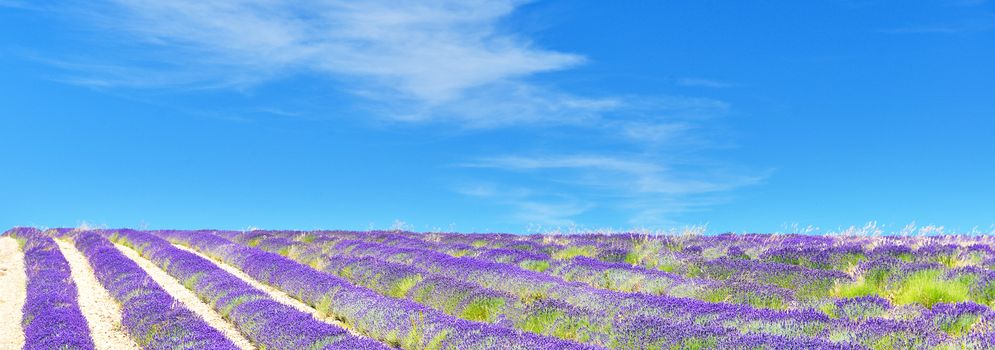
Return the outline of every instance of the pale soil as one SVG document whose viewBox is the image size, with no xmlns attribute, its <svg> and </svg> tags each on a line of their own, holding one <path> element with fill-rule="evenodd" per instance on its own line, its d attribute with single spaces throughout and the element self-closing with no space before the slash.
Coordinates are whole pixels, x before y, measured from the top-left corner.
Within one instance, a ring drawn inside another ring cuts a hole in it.
<svg viewBox="0 0 995 350">
<path fill-rule="evenodd" d="M 26 296 L 26 284 L 27 280 L 24 263 L 23 254 L 20 250 L 17 241 L 13 238 L 5 236 L 0 238 L 0 349 L 20 349 L 24 343 L 24 334 L 21 325 L 22 309 Z"/>
<path fill-rule="evenodd" d="M 187 308 L 205 320 L 209 325 L 218 330 L 234 343 L 241 349 L 255 349 L 254 345 L 241 333 L 235 325 L 225 319 L 210 306 L 200 300 L 196 294 L 156 265 L 143 257 L 133 250 L 123 245 L 115 244 L 116 248 L 127 257 L 138 264 L 150 277 L 175 299 L 180 302 Z"/>
<path fill-rule="evenodd" d="M 96 349 L 105 349 L 109 350 L 122 349 L 140 349 L 121 325 L 122 310 L 119 305 L 97 279 L 86 257 L 69 242 L 56 239 L 55 241 L 70 266 L 72 277 L 77 287 L 80 310 L 87 321 Z"/>
<path fill-rule="evenodd" d="M 322 313 L 316 309 L 275 288 L 259 282 L 250 276 L 235 267 L 205 255 L 181 245 L 174 245 L 176 248 L 190 252 L 212 262 L 225 271 L 239 278 L 255 288 L 263 291 L 268 294 L 271 298 L 278 302 L 292 307 L 302 312 L 310 314 L 317 319 L 344 329 L 350 333 L 357 336 L 363 336 L 347 325 L 331 316 Z"/>
</svg>

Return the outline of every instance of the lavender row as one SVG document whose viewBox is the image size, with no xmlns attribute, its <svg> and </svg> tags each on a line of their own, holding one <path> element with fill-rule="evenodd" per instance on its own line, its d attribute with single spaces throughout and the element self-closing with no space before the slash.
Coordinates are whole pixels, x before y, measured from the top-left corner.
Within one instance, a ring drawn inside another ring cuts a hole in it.
<svg viewBox="0 0 995 350">
<path fill-rule="evenodd" d="M 666 237 L 654 240 L 625 238 L 620 244 L 617 236 L 589 235 L 569 238 L 569 245 L 554 254 L 572 250 L 590 252 L 576 247 L 595 247 L 595 252 L 636 243 L 626 254 L 596 254 L 600 259 L 632 259 L 634 248 L 656 248 L 660 255 L 641 256 L 658 264 L 660 256 L 682 256 L 676 265 L 684 272 L 730 280 L 748 280 L 789 287 L 797 286 L 828 315 L 850 319 L 874 317 L 911 321 L 934 331 L 938 330 L 953 337 L 949 342 L 969 344 L 980 333 L 990 312 L 987 307 L 968 302 L 956 304 L 957 316 L 935 312 L 917 305 L 949 306 L 964 300 L 975 300 L 989 305 L 995 297 L 995 275 L 977 263 L 990 253 L 991 239 L 984 237 L 928 237 L 924 238 L 832 237 L 749 235 L 743 236 L 725 235 L 705 237 Z M 445 247 L 450 254 L 466 253 L 468 246 L 459 242 L 464 236 L 449 235 L 440 239 L 436 234 L 420 235 L 375 233 L 370 236 L 385 243 L 419 247 L 418 239 L 433 247 Z M 498 235 L 498 243 L 483 244 L 512 247 L 518 256 L 538 256 L 558 245 L 523 241 L 519 238 L 500 243 L 503 236 Z M 897 305 L 885 300 L 884 304 L 863 302 L 864 298 L 848 299 L 863 295 L 888 295 Z M 976 330 L 969 335 L 949 325 L 949 318 Z M 824 271 L 830 267 L 844 267 L 859 278 L 855 281 L 840 271 Z M 740 244 L 745 243 L 759 248 L 747 255 Z M 914 243 L 911 248 L 895 243 Z M 882 281 L 873 286 L 865 281 Z M 833 296 L 843 297 L 832 302 Z M 855 315 L 853 309 L 862 310 Z"/>
<path fill-rule="evenodd" d="M 377 243 L 351 240 L 327 240 L 317 237 L 312 243 L 329 242 L 327 251 L 332 255 L 363 257 L 380 257 L 390 261 L 420 268 L 448 277 L 471 282 L 492 289 L 515 294 L 524 299 L 551 299 L 560 301 L 581 309 L 599 311 L 614 317 L 668 319 L 691 323 L 696 322 L 715 325 L 720 328 L 733 327 L 749 334 L 767 328 L 798 339 L 806 339 L 818 331 L 824 331 L 830 320 L 820 313 L 780 312 L 768 312 L 725 304 L 711 304 L 683 298 L 655 297 L 646 295 L 620 293 L 596 289 L 577 283 L 568 283 L 556 278 L 506 265 L 493 263 L 465 257 L 457 258 L 429 250 L 400 248 Z M 258 244 L 267 239 L 267 232 L 254 231 L 247 233 L 229 233 L 230 236 L 247 244 Z M 277 234 L 275 240 L 287 240 L 287 235 Z M 377 235 L 371 235 L 370 239 L 376 239 Z"/>
<path fill-rule="evenodd" d="M 538 336 L 498 326 L 462 320 L 407 300 L 384 297 L 368 289 L 357 287 L 334 275 L 317 271 L 279 255 L 239 245 L 206 232 L 180 231 L 158 231 L 160 236 L 176 243 L 184 244 L 201 252 L 235 266 L 256 279 L 282 290 L 319 310 L 336 316 L 356 329 L 374 338 L 407 349 L 433 348 L 488 349 L 582 349 L 594 347 L 547 337 Z"/>
<path fill-rule="evenodd" d="M 208 303 L 225 318 L 233 322 L 241 332 L 261 347 L 268 349 L 292 350 L 297 349 L 388 349 L 384 345 L 372 340 L 351 335 L 344 329 L 317 320 L 312 316 L 275 301 L 266 294 L 220 268 L 213 263 L 194 254 L 174 247 L 167 241 L 147 233 L 131 230 L 115 230 L 111 240 L 134 249 L 192 290 L 204 301 Z"/>
<path fill-rule="evenodd" d="M 449 277 L 473 282 L 488 288 L 513 293 L 524 298 L 553 298 L 584 309 L 603 310 L 609 314 L 659 318 L 695 322 L 734 328 L 744 333 L 760 332 L 795 337 L 801 339 L 809 337 L 828 337 L 830 333 L 837 341 L 870 343 L 880 339 L 900 336 L 908 342 L 919 343 L 943 341 L 918 335 L 913 325 L 902 322 L 878 322 L 864 327 L 844 320 L 835 320 L 818 311 L 780 311 L 760 310 L 738 305 L 704 302 L 692 299 L 622 293 L 596 289 L 577 283 L 569 283 L 551 276 L 503 265 L 466 257 L 456 258 L 430 250 L 402 248 L 360 241 L 342 241 L 332 248 L 335 253 L 353 256 L 378 256 L 391 261 L 415 266 Z"/>
<path fill-rule="evenodd" d="M 204 349 L 208 350 L 237 349 L 236 345 L 176 300 L 151 279 L 140 267 L 117 250 L 107 238 L 95 232 L 85 231 L 68 235 L 75 241 L 75 246 L 86 256 L 92 267 L 98 280 L 122 306 L 122 324 L 125 329 L 139 345 L 146 349 L 166 350 L 181 349 Z"/>
<path fill-rule="evenodd" d="M 426 235 L 410 236 L 405 234 L 404 238 L 421 238 L 434 250 L 453 255 L 469 255 L 496 262 L 514 262 L 525 268 L 539 271 L 572 281 L 584 282 L 596 287 L 622 291 L 631 291 L 689 297 L 707 301 L 721 301 L 758 307 L 779 309 L 819 304 L 814 302 L 825 297 L 835 284 L 851 281 L 850 277 L 843 273 L 768 262 L 746 262 L 726 256 L 716 259 L 707 259 L 701 246 L 686 246 L 669 238 L 653 239 L 629 236 L 582 235 L 569 237 L 569 244 L 543 243 L 506 237 L 486 244 L 498 248 L 490 249 L 476 248 L 458 242 L 467 240 L 455 235 L 449 235 L 438 243 L 426 239 Z M 393 245 L 411 246 L 411 243 L 395 239 L 384 241 Z"/>
<path fill-rule="evenodd" d="M 795 307 L 795 290 L 742 281 L 730 281 L 686 276 L 626 263 L 604 261 L 588 256 L 597 256 L 597 249 L 593 248 L 570 251 L 569 248 L 555 251 L 551 257 L 538 243 L 514 241 L 493 249 L 456 243 L 422 241 L 425 248 L 455 256 L 467 256 L 497 263 L 512 264 L 522 268 L 554 276 L 570 282 L 582 282 L 593 287 L 623 292 L 633 292 L 691 298 L 704 301 L 743 304 L 761 308 L 782 309 Z M 408 240 L 388 240 L 383 243 L 398 246 L 417 247 Z"/>
<path fill-rule="evenodd" d="M 324 256 L 308 248 L 313 246 L 278 237 L 270 238 L 255 236 L 249 239 L 261 249 L 286 255 L 300 262 L 320 266 L 356 283 L 360 283 L 383 294 L 406 298 L 448 313 L 466 318 L 502 323 L 521 329 L 618 349 L 636 349 L 702 346 L 721 348 L 796 348 L 827 343 L 814 339 L 788 339 L 784 337 L 756 335 L 742 335 L 730 329 L 687 322 L 674 323 L 664 319 L 640 317 L 617 317 L 595 310 L 581 309 L 550 299 L 531 300 L 523 299 L 509 293 L 494 291 L 475 285 L 440 276 L 412 267 L 384 261 L 371 257 L 356 258 Z"/>
<path fill-rule="evenodd" d="M 721 301 L 774 309 L 791 308 L 794 300 L 802 301 L 801 305 L 816 305 L 818 300 L 825 297 L 835 284 L 851 281 L 851 277 L 842 272 L 821 270 L 773 262 L 757 261 L 745 261 L 733 258 L 707 259 L 701 255 L 702 246 L 691 246 L 670 237 L 650 238 L 632 235 L 580 235 L 554 238 L 545 243 L 546 236 L 426 234 L 378 231 L 366 232 L 337 231 L 333 232 L 286 233 L 296 238 L 321 239 L 336 237 L 331 240 L 356 239 L 400 247 L 433 250 L 455 256 L 471 256 L 502 263 L 516 259 L 520 267 L 557 276 L 566 280 L 583 282 L 598 288 L 695 298 L 704 301 Z"/>
<path fill-rule="evenodd" d="M 642 333 L 639 338 L 624 338 L 633 333 L 619 332 L 611 317 L 575 308 L 568 305 L 547 300 L 524 300 L 513 294 L 491 290 L 472 284 L 441 276 L 437 276 L 417 268 L 379 260 L 372 257 L 355 258 L 326 256 L 318 252 L 303 252 L 309 247 L 286 239 L 275 238 L 255 242 L 256 247 L 267 251 L 280 253 L 302 263 L 311 265 L 388 296 L 408 299 L 452 315 L 470 320 L 493 323 L 541 334 L 614 348 L 624 344 L 639 344 L 646 349 L 654 341 L 650 334 Z M 680 338 L 674 333 L 670 343 L 694 342 L 689 338 Z M 718 332 L 698 332 L 699 338 L 718 337 Z"/>
<path fill-rule="evenodd" d="M 77 288 L 72 278 L 70 266 L 51 237 L 46 236 L 36 229 L 30 228 L 17 228 L 7 232 L 22 242 L 27 280 L 26 298 L 21 322 L 25 336 L 24 350 L 40 350 L 55 349 L 78 350 L 94 349 L 87 322 L 80 310 L 77 298 Z"/>
</svg>

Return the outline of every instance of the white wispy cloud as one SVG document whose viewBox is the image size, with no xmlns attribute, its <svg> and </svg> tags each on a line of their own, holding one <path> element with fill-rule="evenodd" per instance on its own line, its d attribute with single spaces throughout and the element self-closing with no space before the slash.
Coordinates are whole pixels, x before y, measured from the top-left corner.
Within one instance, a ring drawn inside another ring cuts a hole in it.
<svg viewBox="0 0 995 350">
<path fill-rule="evenodd" d="M 723 193 L 742 187 L 758 184 L 768 177 L 769 172 L 750 173 L 721 166 L 714 166 L 704 170 L 692 171 L 681 165 L 679 160 L 660 158 L 647 159 L 631 155 L 576 154 L 561 154 L 541 156 L 524 156 L 516 155 L 484 158 L 460 165 L 465 167 L 496 169 L 507 172 L 526 173 L 532 179 L 544 179 L 533 185 L 544 186 L 544 190 L 499 190 L 493 186 L 464 188 L 461 193 L 478 197 L 493 198 L 511 204 L 519 217 L 524 217 L 546 198 L 553 197 L 554 201 L 548 202 L 548 208 L 559 208 L 557 219 L 561 222 L 594 209 L 615 210 L 629 213 L 627 221 L 634 225 L 657 225 L 674 222 L 675 215 L 709 206 L 724 200 Z M 577 203 L 576 196 L 586 198 L 587 202 Z M 563 198 L 570 198 L 567 204 L 563 204 Z"/>
<path fill-rule="evenodd" d="M 576 217 L 597 207 L 594 203 L 571 195 L 558 195 L 550 196 L 525 187 L 478 181 L 473 183 L 464 183 L 453 188 L 457 193 L 487 201 L 511 208 L 505 219 L 510 222 L 523 223 L 533 226 L 554 227 L 561 228 L 578 226 Z"/>
<path fill-rule="evenodd" d="M 612 106 L 612 98 L 586 98 L 529 82 L 536 74 L 571 68 L 586 61 L 583 56 L 536 47 L 529 39 L 501 27 L 500 22 L 524 2 L 511 0 L 357 1 L 324 0 L 303 2 L 284 0 L 249 1 L 243 0 L 193 1 L 108 0 L 76 3 L 71 10 L 63 10 L 108 33 L 105 37 L 139 48 L 129 57 L 80 57 L 80 63 L 64 61 L 61 67 L 75 74 L 63 81 L 104 88 L 117 86 L 145 88 L 164 87 L 250 88 L 255 85 L 301 73 L 324 75 L 335 88 L 367 99 L 384 116 L 403 121 L 457 120 L 471 127 L 488 127 L 527 122 L 581 120 Z"/>
<path fill-rule="evenodd" d="M 476 162 L 462 164 L 467 167 L 490 168 L 512 171 L 539 171 L 572 170 L 559 178 L 560 181 L 581 184 L 588 186 L 601 186 L 615 190 L 623 190 L 630 193 L 647 194 L 668 194 L 673 195 L 694 194 L 723 191 L 738 187 L 755 183 L 763 179 L 765 175 L 729 175 L 717 169 L 712 169 L 707 172 L 698 172 L 685 174 L 675 169 L 676 161 L 664 159 L 635 159 L 631 156 L 610 156 L 594 154 L 569 154 L 546 156 L 508 156 L 484 158 Z"/>
<path fill-rule="evenodd" d="M 299 75 L 319 77 L 334 91 L 353 96 L 360 110 L 391 122 L 423 123 L 444 122 L 470 129 L 491 129 L 525 125 L 542 131 L 555 127 L 574 128 L 571 139 L 597 139 L 607 147 L 625 149 L 628 153 L 581 152 L 537 152 L 486 157 L 462 164 L 464 168 L 485 169 L 492 173 L 534 173 L 529 188 L 499 183 L 456 188 L 457 193 L 476 198 L 487 198 L 512 208 L 511 220 L 557 226 L 575 225 L 579 216 L 601 209 L 629 212 L 632 224 L 643 224 L 669 220 L 669 216 L 715 203 L 717 194 L 761 181 L 764 175 L 732 175 L 717 165 L 696 171 L 670 154 L 661 154 L 662 145 L 679 142 L 684 146 L 703 142 L 702 125 L 729 112 L 727 102 L 709 98 L 685 96 L 583 96 L 543 79 L 543 73 L 578 67 L 588 61 L 582 55 L 543 48 L 502 24 L 525 1 L 507 0 L 352 1 L 228 0 L 205 1 L 185 0 L 97 0 L 70 2 L 70 8 L 58 10 L 100 30 L 93 40 L 105 42 L 118 50 L 75 57 L 60 54 L 58 59 L 38 59 L 70 74 L 61 81 L 100 88 L 179 89 L 249 89 L 265 83 Z M 726 82 L 697 78 L 680 79 L 680 85 L 714 88 L 731 86 Z M 256 112 L 296 118 L 300 114 L 277 105 L 255 108 Z"/>
<path fill-rule="evenodd" d="M 98 88 L 246 89 L 274 80 L 305 74 L 324 77 L 331 88 L 357 97 L 358 109 L 372 111 L 374 116 L 402 122 L 453 122 L 474 129 L 536 124 L 573 125 L 613 129 L 616 134 L 642 141 L 659 142 L 673 129 L 670 118 L 719 114 L 728 107 L 723 102 L 699 97 L 669 96 L 584 96 L 571 93 L 554 84 L 540 84 L 533 79 L 542 73 L 573 68 L 587 61 L 581 55 L 542 48 L 500 24 L 526 1 L 507 0 L 355 1 L 326 0 L 302 2 L 286 0 L 235 0 L 201 1 L 101 0 L 66 4 L 58 12 L 83 19 L 82 23 L 102 29 L 94 40 L 119 48 L 111 54 L 61 55 L 58 59 L 35 58 L 69 74 L 56 80 Z M 686 79 L 684 83 L 715 87 L 726 83 L 702 79 Z M 637 132 L 633 127 L 649 127 Z"/>
</svg>

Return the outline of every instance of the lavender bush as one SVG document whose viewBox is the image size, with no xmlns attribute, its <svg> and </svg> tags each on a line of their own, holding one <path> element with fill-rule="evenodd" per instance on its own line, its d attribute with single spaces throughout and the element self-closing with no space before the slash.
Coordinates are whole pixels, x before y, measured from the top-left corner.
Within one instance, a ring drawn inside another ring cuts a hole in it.
<svg viewBox="0 0 995 350">
<path fill-rule="evenodd" d="M 346 323 L 375 339 L 407 349 L 443 349 L 448 348 L 471 349 L 490 349 L 499 344 L 505 349 L 582 349 L 594 347 L 548 337 L 537 336 L 503 327 L 462 320 L 410 301 L 385 297 L 365 288 L 355 286 L 337 276 L 317 271 L 279 255 L 236 244 L 207 232 L 162 231 L 157 233 L 168 240 L 183 244 L 237 267 L 256 279 L 273 286 L 320 310 L 336 316 Z"/>
<path fill-rule="evenodd" d="M 317 320 L 310 315 L 275 301 L 264 292 L 254 288 L 208 261 L 194 254 L 176 248 L 166 241 L 147 233 L 130 230 L 119 230 L 110 236 L 112 240 L 134 249 L 195 292 L 199 297 L 232 322 L 255 343 L 267 349 L 293 350 L 300 349 L 387 349 L 387 347 L 377 342 L 352 336 L 343 329 Z"/>
<path fill-rule="evenodd" d="M 71 276 L 70 266 L 51 237 L 46 236 L 36 229 L 17 229 L 7 232 L 22 242 L 27 279 L 27 290 L 21 323 L 25 333 L 25 350 L 61 349 L 72 350 L 94 349 L 86 319 L 80 311 L 77 299 L 77 288 Z"/>
<path fill-rule="evenodd" d="M 122 325 L 139 345 L 147 349 L 238 349 L 235 345 L 222 334 L 189 310 L 184 307 L 157 284 L 134 262 L 130 260 L 115 248 L 107 238 L 95 232 L 88 231 L 72 235 L 76 246 L 86 256 L 94 270 L 98 280 L 123 307 Z"/>
<path fill-rule="evenodd" d="M 539 235 L 418 233 L 399 231 L 156 231 L 102 230 L 95 232 L 53 230 L 46 232 L 75 239 L 112 293 L 123 300 L 151 292 L 132 287 L 122 295 L 116 290 L 135 284 L 117 264 L 101 263 L 117 254 L 107 237 L 132 248 L 183 283 L 262 348 L 338 349 L 395 347 L 409 349 L 975 349 L 995 349 L 995 236 L 871 236 L 854 234 L 831 236 L 744 234 L 713 235 L 689 234 L 666 235 L 626 234 Z M 336 319 L 366 337 L 358 337 L 276 302 L 207 260 L 171 245 L 183 245 L 241 270 L 255 280 L 278 289 Z M 206 338 L 179 333 L 187 342 L 161 337 L 141 343 L 153 349 L 192 344 L 197 348 L 213 348 Z M 126 304 L 126 321 L 135 317 Z M 196 329 L 193 323 L 175 329 Z M 222 340 L 216 348 L 231 348 Z"/>
</svg>

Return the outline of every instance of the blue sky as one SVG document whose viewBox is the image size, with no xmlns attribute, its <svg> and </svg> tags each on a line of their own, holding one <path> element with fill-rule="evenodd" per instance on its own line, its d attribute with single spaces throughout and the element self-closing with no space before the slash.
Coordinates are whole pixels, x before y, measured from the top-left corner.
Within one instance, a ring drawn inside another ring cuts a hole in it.
<svg viewBox="0 0 995 350">
<path fill-rule="evenodd" d="M 827 230 L 873 221 L 894 230 L 912 222 L 942 225 L 951 231 L 994 230 L 995 216 L 995 2 L 982 0 L 745 2 L 689 1 L 619 2 L 589 1 L 282 1 L 104 0 L 44 2 L 0 0 L 0 199 L 0 225 L 73 226 L 80 224 L 161 228 L 403 228 L 429 230 L 530 232 L 554 229 L 656 229 L 707 223 L 711 232 L 771 232 L 812 225 Z"/>
</svg>

